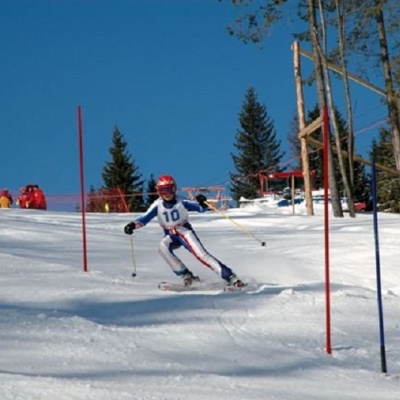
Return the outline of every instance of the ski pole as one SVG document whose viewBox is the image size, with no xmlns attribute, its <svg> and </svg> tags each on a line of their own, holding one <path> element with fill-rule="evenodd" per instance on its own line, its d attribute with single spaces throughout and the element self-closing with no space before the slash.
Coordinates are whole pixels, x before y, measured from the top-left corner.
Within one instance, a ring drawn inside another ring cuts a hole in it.
<svg viewBox="0 0 400 400">
<path fill-rule="evenodd" d="M 137 275 L 137 269 L 135 257 L 134 250 L 134 243 L 133 238 L 131 235 L 130 237 L 131 251 L 131 255 L 133 266 L 133 270 L 132 277 L 136 277 Z"/>
<path fill-rule="evenodd" d="M 260 242 L 261 246 L 264 247 L 266 246 L 266 243 L 258 238 L 254 233 L 250 231 L 246 228 L 233 219 L 229 217 L 226 213 L 224 213 L 216 208 L 206 201 L 204 203 L 212 210 L 216 212 L 234 224 L 241 230 L 259 242 Z"/>
</svg>

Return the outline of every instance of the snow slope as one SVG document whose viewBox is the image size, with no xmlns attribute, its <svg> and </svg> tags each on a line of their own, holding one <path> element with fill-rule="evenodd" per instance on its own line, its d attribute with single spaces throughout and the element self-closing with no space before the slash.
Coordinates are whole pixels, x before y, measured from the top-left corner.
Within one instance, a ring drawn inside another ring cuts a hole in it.
<svg viewBox="0 0 400 400">
<path fill-rule="evenodd" d="M 131 214 L 87 215 L 88 272 L 83 272 L 81 216 L 76 213 L 12 209 L 0 211 L 0 400 L 112 400 L 139 399 L 146 400 L 333 399 L 398 399 L 400 391 L 400 218 L 396 215 L 379 215 L 379 225 L 385 337 L 388 374 L 381 374 L 380 344 L 376 284 L 376 273 L 372 215 L 360 214 L 356 218 L 330 219 L 332 356 L 326 353 L 324 243 L 322 214 L 309 218 L 301 208 L 292 216 L 289 209 L 265 209 L 254 207 L 246 209 L 232 209 L 225 214 L 268 244 L 264 247 L 225 217 L 212 213 L 191 215 L 191 221 L 206 248 L 217 257 L 232 267 L 239 276 L 252 284 L 248 292 L 222 293 L 218 276 L 201 265 L 183 249 L 178 253 L 190 268 L 206 282 L 204 290 L 181 293 L 161 292 L 156 285 L 163 280 L 178 281 L 156 251 L 162 232 L 155 221 L 133 235 L 138 277 L 132 278 L 133 264 L 129 237 L 123 234 L 123 226 L 136 215 Z"/>
</svg>

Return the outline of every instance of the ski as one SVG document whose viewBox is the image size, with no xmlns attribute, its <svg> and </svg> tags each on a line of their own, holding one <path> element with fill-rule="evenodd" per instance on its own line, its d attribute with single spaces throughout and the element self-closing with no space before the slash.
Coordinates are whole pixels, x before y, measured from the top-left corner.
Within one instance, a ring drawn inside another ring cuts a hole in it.
<svg viewBox="0 0 400 400">
<path fill-rule="evenodd" d="M 163 291 L 183 292 L 196 291 L 205 291 L 222 290 L 223 288 L 220 283 L 202 282 L 194 282 L 190 285 L 186 286 L 181 283 L 163 282 L 158 284 L 158 288 Z"/>
<path fill-rule="evenodd" d="M 232 285 L 227 285 L 224 287 L 224 291 L 227 292 L 237 292 L 244 291 L 248 289 L 248 285 L 245 283 L 244 285 L 240 287 Z"/>
<path fill-rule="evenodd" d="M 192 285 L 186 286 L 180 283 L 165 282 L 161 282 L 158 284 L 158 288 L 163 291 L 181 292 L 200 291 L 208 291 L 231 292 L 239 292 L 245 290 L 247 287 L 247 283 L 244 287 L 239 287 L 228 285 L 226 285 L 222 282 L 212 282 L 214 283 L 206 282 L 194 282 Z"/>
<path fill-rule="evenodd" d="M 158 284 L 158 288 L 163 291 L 171 291 L 178 292 L 189 291 L 193 290 L 195 286 L 193 284 L 188 286 L 178 283 L 165 282 L 161 282 Z"/>
</svg>

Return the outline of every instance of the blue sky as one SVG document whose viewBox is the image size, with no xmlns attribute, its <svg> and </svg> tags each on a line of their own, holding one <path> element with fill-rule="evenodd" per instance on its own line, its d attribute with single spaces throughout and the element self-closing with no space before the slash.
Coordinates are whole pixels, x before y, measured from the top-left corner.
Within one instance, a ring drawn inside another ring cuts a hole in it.
<svg viewBox="0 0 400 400">
<path fill-rule="evenodd" d="M 230 172 L 234 172 L 231 155 L 238 126 L 238 118 L 247 88 L 252 85 L 274 122 L 283 150 L 287 150 L 286 139 L 296 105 L 291 46 L 294 27 L 287 18 L 274 28 L 269 39 L 262 48 L 251 44 L 246 45 L 227 34 L 227 25 L 240 13 L 228 1 L 206 0 L 21 0 L 11 1 L 0 0 L 0 41 L 1 45 L 0 108 L 3 170 L 0 176 L 0 187 L 8 187 L 13 193 L 26 183 L 37 183 L 49 194 L 76 194 L 80 191 L 77 127 L 77 107 L 81 105 L 83 114 L 85 188 L 102 185 L 101 173 L 104 162 L 110 160 L 109 152 L 113 128 L 117 125 L 128 143 L 129 150 L 144 179 L 166 173 L 174 175 L 180 187 L 228 184 Z M 378 96 L 361 87 L 354 87 L 355 125 L 360 130 L 385 117 L 387 113 Z M 357 136 L 357 153 L 364 153 L 377 129 L 367 131 Z M 314 88 L 306 88 L 307 107 L 311 108 L 315 103 Z M 304 72 L 310 68 L 310 61 L 302 60 Z M 288 152 L 283 161 L 291 159 Z"/>
</svg>

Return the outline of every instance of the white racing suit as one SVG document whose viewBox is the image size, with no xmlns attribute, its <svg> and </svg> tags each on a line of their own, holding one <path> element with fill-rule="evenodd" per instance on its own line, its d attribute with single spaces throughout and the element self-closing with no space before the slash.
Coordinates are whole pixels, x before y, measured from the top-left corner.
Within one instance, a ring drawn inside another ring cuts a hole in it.
<svg viewBox="0 0 400 400">
<path fill-rule="evenodd" d="M 231 269 L 225 265 L 213 256 L 205 249 L 188 220 L 188 211 L 192 211 L 203 212 L 208 210 L 202 207 L 196 202 L 183 199 L 181 200 L 176 198 L 169 202 L 160 198 L 153 202 L 145 214 L 134 221 L 137 228 L 141 228 L 156 216 L 160 225 L 164 230 L 165 235 L 159 245 L 159 252 L 172 269 L 175 274 L 179 276 L 183 276 L 189 272 L 187 268 L 182 261 L 173 252 L 183 246 L 199 260 L 203 264 L 215 272 L 223 279 L 229 282 L 229 279 L 233 273 Z"/>
</svg>

